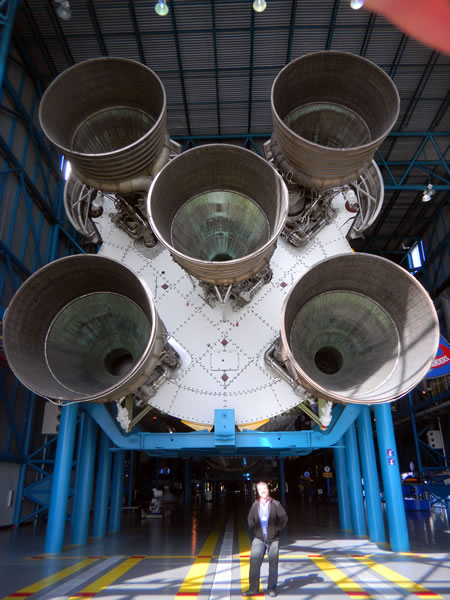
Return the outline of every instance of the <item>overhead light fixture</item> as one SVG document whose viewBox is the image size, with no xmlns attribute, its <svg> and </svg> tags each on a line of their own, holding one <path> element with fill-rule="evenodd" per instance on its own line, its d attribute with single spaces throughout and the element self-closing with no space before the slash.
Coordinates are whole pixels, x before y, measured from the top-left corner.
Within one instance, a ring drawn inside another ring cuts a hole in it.
<svg viewBox="0 0 450 600">
<path fill-rule="evenodd" d="M 427 202 L 431 201 L 432 197 L 435 193 L 435 189 L 434 191 L 433 186 L 431 183 L 427 185 L 427 187 L 423 192 L 422 198 L 422 202 Z"/>
<path fill-rule="evenodd" d="M 258 13 L 263 12 L 266 8 L 267 5 L 266 0 L 254 0 L 253 5 L 253 10 Z"/>
<path fill-rule="evenodd" d="M 350 3 L 351 8 L 357 10 L 361 8 L 364 4 L 364 0 L 351 0 Z"/>
<path fill-rule="evenodd" d="M 70 6 L 69 0 L 55 0 L 55 4 L 57 4 L 56 13 L 59 18 L 63 20 L 70 20 L 72 16 L 72 12 Z"/>
<path fill-rule="evenodd" d="M 155 12 L 160 16 L 165 16 L 169 13 L 169 8 L 166 0 L 158 0 L 155 5 Z"/>
</svg>

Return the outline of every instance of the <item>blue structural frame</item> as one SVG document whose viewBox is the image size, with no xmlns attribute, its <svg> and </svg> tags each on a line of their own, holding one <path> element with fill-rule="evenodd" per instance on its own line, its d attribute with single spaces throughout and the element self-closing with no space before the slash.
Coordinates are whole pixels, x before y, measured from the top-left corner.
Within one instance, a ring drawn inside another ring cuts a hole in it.
<svg viewBox="0 0 450 600">
<path fill-rule="evenodd" d="M 38 399 L 15 382 L 11 392 L 6 383 L 11 374 L 3 359 L 0 363 L 0 385 L 1 401 L 8 417 L 8 428 L 4 446 L 0 450 L 0 460 L 21 464 L 14 518 L 16 529 L 24 520 L 37 517 L 49 510 L 45 552 L 61 552 L 67 518 L 66 510 L 75 466 L 75 495 L 72 519 L 72 541 L 85 544 L 88 533 L 88 510 L 81 510 L 80 506 L 90 507 L 93 483 L 94 457 L 98 458 L 95 485 L 95 515 L 93 535 L 104 536 L 107 530 L 118 531 L 123 490 L 125 450 L 144 451 L 156 457 L 169 456 L 185 458 L 185 488 L 190 488 L 190 457 L 210 455 L 231 456 L 242 454 L 279 457 L 280 461 L 280 484 L 283 482 L 283 459 L 288 456 L 299 456 L 326 446 L 334 449 L 341 525 L 346 529 L 352 527 L 348 509 L 349 483 L 356 502 L 361 507 L 360 474 L 344 456 L 358 451 L 355 432 L 355 421 L 358 425 L 359 448 L 364 475 L 369 533 L 373 541 L 383 541 L 376 504 L 377 486 L 366 473 L 374 464 L 372 433 L 367 420 L 367 411 L 356 405 L 336 406 L 333 411 L 333 421 L 325 433 L 317 430 L 292 432 L 235 431 L 234 415 L 227 411 L 218 411 L 215 423 L 222 425 L 212 433 L 205 431 L 169 434 L 133 432 L 129 435 L 122 434 L 104 405 L 83 405 L 80 443 L 88 445 L 88 452 L 79 452 L 74 465 L 73 455 L 79 404 L 62 408 L 60 435 L 49 438 L 44 444 L 34 443 L 32 427 Z M 63 164 L 57 151 L 49 145 L 36 125 L 36 115 L 41 91 L 37 76 L 33 97 L 24 99 L 27 78 L 33 77 L 32 61 L 22 53 L 23 63 L 10 55 L 10 65 L 22 72 L 18 82 L 10 79 L 7 62 L 13 21 L 19 0 L 10 0 L 0 5 L 0 81 L 2 98 L 9 98 L 5 113 L 9 119 L 9 130 L 0 136 L 0 208 L 8 190 L 14 189 L 7 235 L 0 242 L 0 318 L 13 291 L 39 267 L 61 256 L 83 251 L 76 233 L 66 221 L 63 205 Z M 409 136 L 419 139 L 417 149 L 411 161 L 393 161 L 379 150 L 376 159 L 385 174 L 385 187 L 389 190 L 424 190 L 425 186 L 411 186 L 406 182 L 413 168 L 434 176 L 433 167 L 443 165 L 447 174 L 434 186 L 436 190 L 450 190 L 450 176 L 445 155 L 440 151 L 436 140 L 449 132 L 392 132 L 389 137 Z M 386 464 L 386 451 L 395 448 L 390 407 L 375 407 L 376 420 L 391 545 L 394 550 L 408 550 L 408 543 L 398 469 L 398 465 Z M 247 133 L 240 135 L 220 135 L 220 113 L 218 113 L 219 135 L 201 136 L 189 135 L 177 138 L 187 148 L 206 141 L 241 141 L 244 146 L 260 153 L 261 142 L 270 138 L 270 133 L 251 134 L 252 115 L 249 108 Z M 419 161 L 420 154 L 427 144 L 432 145 L 437 157 L 434 161 Z M 31 468 L 42 476 L 38 485 L 25 486 L 26 473 Z M 39 507 L 24 517 L 22 511 L 22 497 L 30 498 Z M 14 418 L 20 395 L 26 395 L 21 424 Z M 363 535 L 364 512 L 358 508 L 358 521 L 353 526 L 355 534 Z M 100 427 L 100 448 L 96 454 L 94 438 Z M 54 448 L 56 442 L 56 457 L 46 458 L 46 452 Z M 176 34 L 176 14 L 171 10 L 172 25 Z M 20 151 L 16 149 L 25 129 L 26 135 Z M 24 222 L 18 218 L 22 209 L 26 217 Z M 331 44 L 333 32 L 331 27 L 327 44 Z M 292 46 L 291 35 L 287 55 L 289 59 Z M 108 520 L 109 497 L 113 502 Z M 404 168 L 401 175 L 392 175 L 397 171 Z M 113 482 L 111 474 L 114 453 Z M 438 263 L 433 273 L 440 272 Z"/>
</svg>

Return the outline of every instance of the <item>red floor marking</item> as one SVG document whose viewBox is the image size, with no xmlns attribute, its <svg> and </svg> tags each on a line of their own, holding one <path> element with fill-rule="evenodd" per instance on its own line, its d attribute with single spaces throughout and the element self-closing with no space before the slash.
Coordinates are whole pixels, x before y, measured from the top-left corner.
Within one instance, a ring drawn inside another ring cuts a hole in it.
<svg viewBox="0 0 450 600">
<path fill-rule="evenodd" d="M 15 593 L 9 594 L 8 598 L 9 597 L 18 597 L 25 598 L 30 596 L 33 595 L 34 592 L 26 593 L 22 592 L 17 592 Z"/>
<path fill-rule="evenodd" d="M 212 558 L 212 555 L 198 555 L 197 559 L 198 558 Z"/>
</svg>

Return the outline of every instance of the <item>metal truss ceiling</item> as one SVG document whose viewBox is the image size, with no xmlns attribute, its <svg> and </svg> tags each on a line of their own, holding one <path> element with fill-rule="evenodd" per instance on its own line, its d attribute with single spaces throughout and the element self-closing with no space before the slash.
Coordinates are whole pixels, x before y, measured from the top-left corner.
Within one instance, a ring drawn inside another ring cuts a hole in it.
<svg viewBox="0 0 450 600">
<path fill-rule="evenodd" d="M 281 68 L 292 59 L 308 52 L 330 49 L 355 53 L 374 61 L 393 78 L 401 96 L 401 111 L 393 133 L 382 145 L 376 159 L 382 171 L 386 186 L 384 207 L 372 233 L 377 239 L 377 249 L 388 251 L 400 248 L 404 237 L 421 235 L 434 216 L 437 207 L 447 203 L 450 177 L 448 157 L 450 121 L 448 84 L 450 77 L 450 58 L 410 38 L 382 17 L 364 10 L 353 11 L 346 0 L 269 0 L 266 12 L 255 14 L 250 0 L 170 0 L 170 13 L 165 17 L 157 17 L 151 0 L 71 0 L 72 18 L 68 21 L 58 20 L 52 0 L 23 0 L 18 10 L 13 37 L 14 46 L 30 59 L 29 63 L 43 88 L 58 74 L 75 63 L 100 56 L 119 56 L 143 62 L 158 74 L 165 86 L 168 100 L 168 128 L 170 135 L 192 144 L 221 139 L 241 138 L 251 145 L 271 134 L 270 90 L 274 78 Z M 438 187 L 432 203 L 421 203 L 422 191 L 429 182 Z"/>
</svg>

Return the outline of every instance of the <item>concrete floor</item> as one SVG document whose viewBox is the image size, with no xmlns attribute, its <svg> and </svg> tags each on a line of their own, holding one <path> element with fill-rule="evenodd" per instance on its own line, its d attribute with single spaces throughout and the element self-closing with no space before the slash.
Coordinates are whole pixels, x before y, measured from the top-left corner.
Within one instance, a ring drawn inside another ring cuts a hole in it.
<svg viewBox="0 0 450 600">
<path fill-rule="evenodd" d="M 140 520 L 137 514 L 125 514 L 121 532 L 101 539 L 90 539 L 86 546 L 66 546 L 60 555 L 43 555 L 45 531 L 33 534 L 31 526 L 23 526 L 15 541 L 11 540 L 11 529 L 0 530 L 0 597 L 11 599 L 56 600 L 96 598 L 106 600 L 130 600 L 188 598 L 215 600 L 238 599 L 247 587 L 249 543 L 245 526 L 246 507 L 240 504 L 215 507 L 209 504 L 195 505 L 187 512 L 182 506 L 168 518 Z M 407 514 L 412 553 L 393 553 L 364 539 L 356 539 L 339 531 L 337 506 L 327 504 L 315 505 L 300 500 L 295 504 L 288 505 L 289 523 L 281 541 L 278 594 L 287 600 L 341 600 L 351 598 L 368 598 L 388 600 L 420 598 L 450 598 L 450 526 L 448 514 L 443 510 Z M 263 598 L 267 580 L 267 558 L 261 572 L 261 589 L 258 598 Z"/>
</svg>

